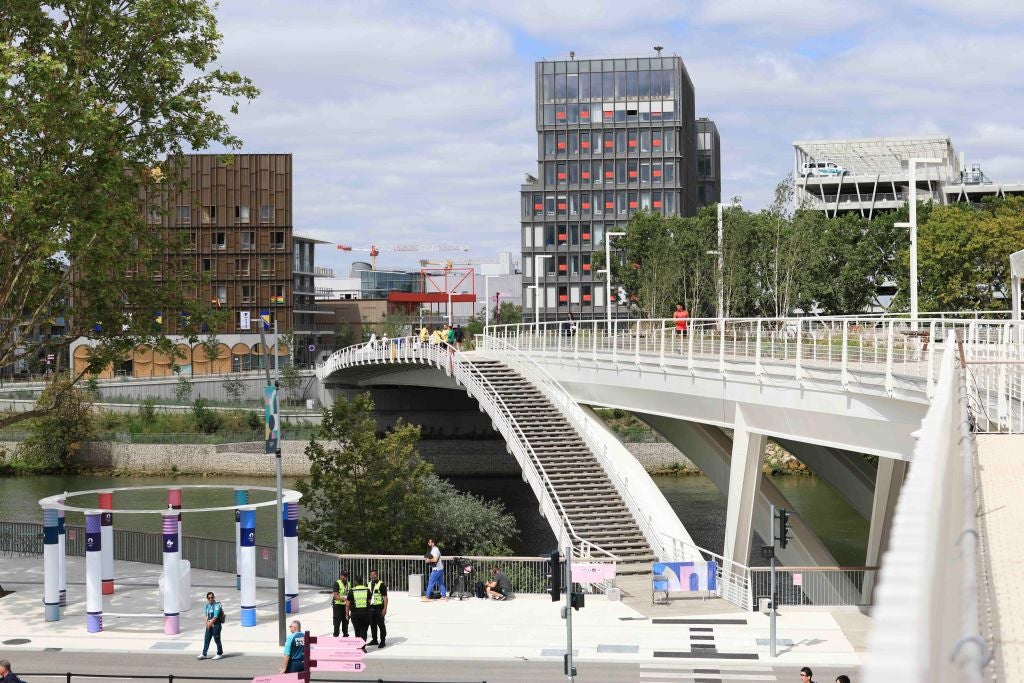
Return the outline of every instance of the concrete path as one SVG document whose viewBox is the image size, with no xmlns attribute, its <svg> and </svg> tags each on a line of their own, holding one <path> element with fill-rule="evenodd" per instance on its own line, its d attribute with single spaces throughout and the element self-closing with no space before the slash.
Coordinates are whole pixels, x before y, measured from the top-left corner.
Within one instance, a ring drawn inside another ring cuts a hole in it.
<svg viewBox="0 0 1024 683">
<path fill-rule="evenodd" d="M 17 592 L 0 599 L 0 640 L 25 639 L 25 643 L 4 645 L 3 656 L 15 659 L 18 649 L 60 648 L 62 652 L 173 653 L 194 657 L 201 652 L 203 625 L 200 603 L 207 589 L 215 591 L 229 614 L 223 637 L 226 652 L 236 655 L 274 655 L 278 653 L 273 581 L 260 579 L 257 598 L 268 603 L 258 610 L 258 626 L 246 628 L 239 627 L 239 603 L 233 575 L 202 571 L 193 571 L 194 610 L 183 614 L 181 635 L 163 636 L 163 623 L 156 587 L 160 566 L 118 562 L 115 571 L 117 594 L 105 600 L 104 632 L 95 634 L 86 633 L 84 607 L 84 559 L 68 557 L 69 603 L 60 622 L 44 622 L 41 602 L 42 558 L 12 558 L 4 560 L 0 575 L 0 585 Z M 744 612 L 673 614 L 669 617 L 647 617 L 623 603 L 589 595 L 584 609 L 574 613 L 574 646 L 579 662 L 636 664 L 643 666 L 747 665 L 816 666 L 845 669 L 859 668 L 860 658 L 830 612 L 789 609 L 778 621 L 779 658 L 768 661 L 768 620 L 764 614 Z M 523 595 L 504 602 L 474 599 L 427 603 L 398 592 L 392 594 L 388 617 L 388 646 L 385 650 L 370 649 L 366 662 L 395 659 L 445 660 L 560 661 L 565 648 L 565 627 L 557 606 L 547 596 Z M 331 634 L 330 596 L 316 587 L 305 587 L 300 594 L 300 614 L 295 615 L 312 634 Z M 113 613 L 149 613 L 149 618 L 112 617 Z"/>
<path fill-rule="evenodd" d="M 1024 681 L 1024 612 L 1020 609 L 1024 601 L 1024 544 L 1020 540 L 1024 527 L 1024 435 L 978 434 L 978 471 L 981 499 L 979 519 L 986 576 L 979 573 L 979 610 L 983 633 L 990 633 L 994 640 L 994 661 L 996 679 L 1002 681 Z"/>
</svg>

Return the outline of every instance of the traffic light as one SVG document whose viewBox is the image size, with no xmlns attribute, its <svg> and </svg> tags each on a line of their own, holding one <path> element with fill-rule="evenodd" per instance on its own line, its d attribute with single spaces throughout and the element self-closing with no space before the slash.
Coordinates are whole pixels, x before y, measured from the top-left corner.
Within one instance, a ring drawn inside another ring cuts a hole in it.
<svg viewBox="0 0 1024 683">
<path fill-rule="evenodd" d="M 786 509 L 781 508 L 778 510 L 779 524 L 779 537 L 778 537 L 780 548 L 785 549 L 788 543 L 788 518 L 789 514 Z"/>
<path fill-rule="evenodd" d="M 562 576 L 560 556 L 559 551 L 554 551 L 550 554 L 549 561 L 548 572 L 546 576 L 547 580 L 546 587 L 551 596 L 552 602 L 558 602 L 560 598 L 562 586 Z"/>
<path fill-rule="evenodd" d="M 577 611 L 581 608 L 585 606 L 585 593 L 572 592 L 570 599 L 570 606 Z"/>
</svg>

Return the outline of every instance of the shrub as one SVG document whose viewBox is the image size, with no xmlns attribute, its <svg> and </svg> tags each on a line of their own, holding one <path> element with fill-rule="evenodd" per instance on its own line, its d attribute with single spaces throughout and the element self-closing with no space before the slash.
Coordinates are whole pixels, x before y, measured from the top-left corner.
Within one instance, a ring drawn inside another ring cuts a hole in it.
<svg viewBox="0 0 1024 683">
<path fill-rule="evenodd" d="M 144 399 L 140 405 L 139 412 L 139 416 L 143 422 L 152 422 L 155 417 L 155 401 L 152 399 Z"/>
<path fill-rule="evenodd" d="M 264 419 L 262 415 L 256 412 L 249 412 L 247 415 L 247 424 L 250 429 L 254 431 L 258 431 L 264 429 Z"/>
<path fill-rule="evenodd" d="M 176 387 L 175 388 L 175 396 L 178 401 L 183 403 L 188 401 L 191 399 L 193 384 L 186 376 L 180 376 Z"/>
<path fill-rule="evenodd" d="M 87 392 L 75 387 L 69 376 L 61 374 L 55 376 L 43 391 L 37 403 L 37 407 L 45 413 L 31 423 L 31 435 L 19 445 L 10 464 L 15 471 L 41 473 L 70 471 L 73 467 L 74 458 L 80 448 L 82 442 L 94 435 L 95 424 L 90 397 Z"/>
<path fill-rule="evenodd" d="M 192 405 L 193 415 L 196 429 L 201 433 L 210 434 L 216 433 L 219 429 L 222 423 L 221 416 L 215 411 L 207 407 L 206 402 L 201 398 L 195 400 Z"/>
</svg>

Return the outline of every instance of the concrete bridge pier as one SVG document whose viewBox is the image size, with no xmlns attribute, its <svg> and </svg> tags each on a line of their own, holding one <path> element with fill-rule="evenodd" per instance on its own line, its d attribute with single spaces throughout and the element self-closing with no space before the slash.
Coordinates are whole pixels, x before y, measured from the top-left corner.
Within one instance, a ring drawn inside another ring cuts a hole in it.
<svg viewBox="0 0 1024 683">
<path fill-rule="evenodd" d="M 761 476 L 761 463 L 767 440 L 766 436 L 749 431 L 741 407 L 737 405 L 735 411 L 735 428 L 732 442 L 727 493 L 728 497 L 725 536 L 722 555 L 728 560 L 742 564 L 748 564 L 751 550 L 755 510 Z"/>
<path fill-rule="evenodd" d="M 907 461 L 880 457 L 877 469 L 865 562 L 865 566 L 879 566 L 883 554 L 888 548 L 893 519 L 900 491 L 908 469 Z M 870 601 L 877 573 L 870 573 L 865 578 L 863 590 L 865 600 Z"/>
</svg>

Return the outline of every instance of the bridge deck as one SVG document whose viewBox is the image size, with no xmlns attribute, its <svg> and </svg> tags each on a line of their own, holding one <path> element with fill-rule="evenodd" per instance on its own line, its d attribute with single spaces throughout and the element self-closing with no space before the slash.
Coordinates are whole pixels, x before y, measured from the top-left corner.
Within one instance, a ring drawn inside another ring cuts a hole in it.
<svg viewBox="0 0 1024 683">
<path fill-rule="evenodd" d="M 1021 541 L 1024 528 L 1024 498 L 1021 494 L 1024 480 L 1024 435 L 978 435 L 978 475 L 980 490 L 979 526 L 982 536 L 982 559 L 985 575 L 979 574 L 979 609 L 982 631 L 993 638 L 995 675 L 999 681 L 1024 681 L 1024 609 L 1024 581 L 1022 575 L 1024 564 L 1024 545 Z"/>
</svg>

